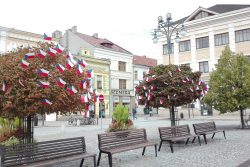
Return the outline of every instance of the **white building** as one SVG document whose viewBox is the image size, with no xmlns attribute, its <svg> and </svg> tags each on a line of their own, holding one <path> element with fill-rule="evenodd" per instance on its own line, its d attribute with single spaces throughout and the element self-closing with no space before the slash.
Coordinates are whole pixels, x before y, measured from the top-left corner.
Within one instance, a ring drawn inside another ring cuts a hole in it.
<svg viewBox="0 0 250 167">
<path fill-rule="evenodd" d="M 91 36 L 77 32 L 77 27 L 75 26 L 68 30 L 67 29 L 60 42 L 64 47 L 68 49 L 74 54 L 79 54 L 80 51 L 84 55 L 97 58 L 103 58 L 111 60 L 110 69 L 110 105 L 109 109 L 111 114 L 116 104 L 122 104 L 128 106 L 131 110 L 131 104 L 135 103 L 134 102 L 133 77 L 133 70 L 132 63 L 133 57 L 132 53 L 115 44 L 107 39 L 99 38 L 97 33 Z"/>
<path fill-rule="evenodd" d="M 145 56 L 138 56 L 134 55 L 133 58 L 133 62 L 134 78 L 134 87 L 136 87 L 143 79 L 145 75 L 151 67 L 157 66 L 157 60 L 152 58 L 148 58 Z M 137 112 L 142 113 L 143 111 L 144 106 L 140 105 L 139 104 Z M 138 106 L 137 96 L 135 99 L 135 104 L 137 104 Z"/>
<path fill-rule="evenodd" d="M 174 23 L 177 24 L 183 22 L 188 32 L 187 36 L 181 37 L 180 43 L 174 43 L 173 51 L 170 56 L 172 63 L 177 64 L 188 64 L 194 71 L 198 71 L 202 72 L 201 79 L 208 83 L 209 78 L 209 74 L 214 68 L 220 58 L 221 53 L 224 49 L 227 44 L 232 51 L 238 53 L 242 53 L 249 56 L 250 54 L 250 5 L 236 5 L 225 4 L 221 5 L 217 5 L 207 8 L 200 7 L 190 15 L 185 17 Z M 167 52 L 167 47 L 166 43 L 163 43 L 163 64 L 169 64 L 169 58 Z M 199 108 L 199 104 L 195 107 Z"/>
</svg>

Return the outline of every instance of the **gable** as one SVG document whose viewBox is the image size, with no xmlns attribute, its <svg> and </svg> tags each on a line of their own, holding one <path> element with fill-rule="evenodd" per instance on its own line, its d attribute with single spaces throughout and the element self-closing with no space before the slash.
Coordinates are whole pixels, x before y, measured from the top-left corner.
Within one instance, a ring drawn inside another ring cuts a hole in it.
<svg viewBox="0 0 250 167">
<path fill-rule="evenodd" d="M 218 13 L 215 12 L 201 7 L 200 7 L 190 15 L 185 21 L 185 22 L 195 20 L 200 19 L 211 16 L 218 14 Z"/>
</svg>

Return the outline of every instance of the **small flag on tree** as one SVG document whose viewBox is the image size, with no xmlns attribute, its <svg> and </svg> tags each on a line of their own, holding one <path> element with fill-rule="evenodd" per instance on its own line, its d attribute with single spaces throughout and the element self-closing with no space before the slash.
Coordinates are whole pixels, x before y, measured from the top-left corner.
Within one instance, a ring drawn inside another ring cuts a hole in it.
<svg viewBox="0 0 250 167">
<path fill-rule="evenodd" d="M 46 56 L 46 52 L 40 49 L 39 53 L 36 55 L 41 58 L 45 58 Z"/>
<path fill-rule="evenodd" d="M 71 59 L 73 59 L 73 54 L 72 56 L 71 52 L 68 51 L 66 57 L 66 58 Z"/>
<path fill-rule="evenodd" d="M 60 44 L 57 44 L 55 48 L 56 51 L 61 54 L 64 49 Z"/>
<path fill-rule="evenodd" d="M 74 65 L 69 58 L 66 62 L 66 67 L 69 69 L 71 69 Z"/>
<path fill-rule="evenodd" d="M 33 53 L 28 53 L 26 54 L 25 55 L 25 59 L 30 59 L 35 58 L 35 54 Z"/>
<path fill-rule="evenodd" d="M 22 59 L 21 63 L 21 67 L 25 69 L 31 64 L 26 61 Z"/>
<path fill-rule="evenodd" d="M 55 57 L 57 52 L 57 51 L 51 48 L 50 47 L 48 52 L 51 57 Z"/>
<path fill-rule="evenodd" d="M 42 104 L 47 105 L 53 105 L 51 104 L 53 103 L 48 100 L 44 98 L 44 99 L 41 100 Z"/>
<path fill-rule="evenodd" d="M 50 84 L 49 82 L 39 81 L 38 80 L 38 85 L 39 83 L 40 87 L 45 88 L 49 88 Z"/>
<path fill-rule="evenodd" d="M 66 83 L 63 79 L 59 78 L 58 77 L 57 83 L 59 86 L 64 87 Z"/>
<path fill-rule="evenodd" d="M 65 69 L 66 68 L 62 65 L 58 63 L 57 65 L 56 63 L 56 67 L 61 74 Z"/>
<path fill-rule="evenodd" d="M 163 104 L 164 101 L 161 97 L 160 100 L 160 104 Z"/>
<path fill-rule="evenodd" d="M 179 66 L 178 65 L 176 71 L 179 72 L 181 72 L 181 70 Z"/>
<path fill-rule="evenodd" d="M 81 87 L 83 90 L 87 88 L 86 80 L 82 80 L 81 83 Z"/>
<path fill-rule="evenodd" d="M 84 69 L 87 65 L 87 62 L 86 64 L 85 60 L 81 59 L 78 59 L 78 64 L 80 64 Z"/>
<path fill-rule="evenodd" d="M 83 72 L 83 70 L 81 66 L 79 65 L 77 65 L 77 70 L 76 71 L 78 75 L 82 74 Z"/>
<path fill-rule="evenodd" d="M 94 77 L 94 73 L 92 69 L 90 70 L 88 70 L 87 73 L 87 77 L 90 78 Z"/>
<path fill-rule="evenodd" d="M 171 78 L 172 76 L 172 72 L 170 71 L 169 70 L 168 74 Z"/>
<path fill-rule="evenodd" d="M 2 91 L 7 92 L 8 88 L 7 83 L 6 81 L 3 81 L 2 86 Z"/>
<path fill-rule="evenodd" d="M 67 92 L 68 91 L 70 95 L 77 93 L 77 91 L 74 86 L 71 86 L 67 88 Z"/>
<path fill-rule="evenodd" d="M 52 39 L 53 38 L 44 33 L 44 40 L 46 40 L 51 41 Z"/>
<path fill-rule="evenodd" d="M 49 75 L 49 71 L 44 69 L 40 69 L 39 68 L 38 73 L 40 76 L 48 77 Z"/>
<path fill-rule="evenodd" d="M 88 95 L 88 99 L 92 99 L 90 92 L 88 92 L 87 97 Z"/>
<path fill-rule="evenodd" d="M 88 102 L 88 98 L 86 94 L 81 94 L 81 102 L 84 103 Z"/>
</svg>

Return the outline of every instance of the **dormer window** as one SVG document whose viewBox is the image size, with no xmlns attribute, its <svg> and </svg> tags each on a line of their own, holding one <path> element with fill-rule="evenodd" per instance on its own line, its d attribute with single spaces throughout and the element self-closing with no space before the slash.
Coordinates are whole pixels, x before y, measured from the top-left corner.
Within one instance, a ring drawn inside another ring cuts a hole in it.
<svg viewBox="0 0 250 167">
<path fill-rule="evenodd" d="M 108 42 L 105 42 L 101 43 L 101 45 L 108 48 L 112 48 L 113 44 L 113 43 Z"/>
</svg>

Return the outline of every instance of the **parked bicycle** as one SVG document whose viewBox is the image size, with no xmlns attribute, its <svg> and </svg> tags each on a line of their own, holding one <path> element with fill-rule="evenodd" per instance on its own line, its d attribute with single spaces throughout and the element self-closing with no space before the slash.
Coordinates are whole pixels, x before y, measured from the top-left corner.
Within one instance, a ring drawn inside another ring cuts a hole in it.
<svg viewBox="0 0 250 167">
<path fill-rule="evenodd" d="M 69 126 L 70 125 L 76 126 L 77 124 L 77 119 L 72 117 L 72 115 L 67 121 Z"/>
<path fill-rule="evenodd" d="M 95 118 L 91 117 L 87 117 L 80 120 L 80 122 L 81 125 L 95 125 L 96 123 L 96 122 Z"/>
</svg>

